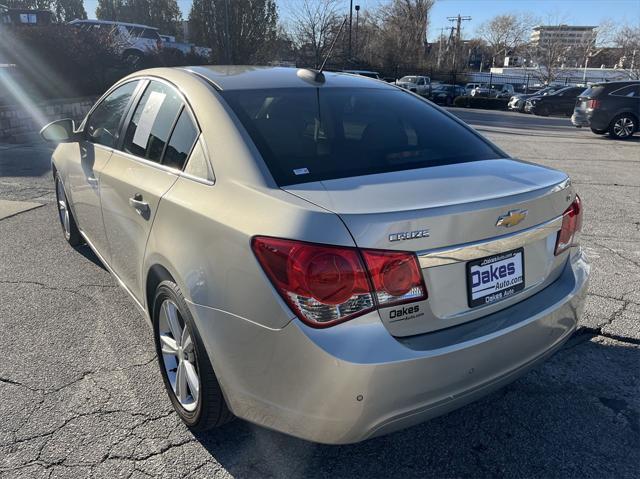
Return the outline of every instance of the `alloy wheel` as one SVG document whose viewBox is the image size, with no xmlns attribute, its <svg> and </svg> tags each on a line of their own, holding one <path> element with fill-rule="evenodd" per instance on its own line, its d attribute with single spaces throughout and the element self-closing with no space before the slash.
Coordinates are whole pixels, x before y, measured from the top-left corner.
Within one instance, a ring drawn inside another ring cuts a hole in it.
<svg viewBox="0 0 640 479">
<path fill-rule="evenodd" d="M 634 125 L 633 120 L 627 117 L 621 117 L 615 121 L 613 129 L 616 136 L 620 138 L 625 138 L 631 136 L 634 130 Z"/>
<path fill-rule="evenodd" d="M 177 305 L 167 298 L 161 305 L 159 316 L 159 323 L 158 332 L 165 370 L 168 379 L 177 400 L 185 410 L 191 412 L 195 410 L 198 404 L 200 393 L 200 380 L 197 368 L 194 343 L 189 329 L 180 315 Z"/>
<path fill-rule="evenodd" d="M 58 210 L 60 219 L 64 232 L 66 238 L 69 239 L 71 235 L 70 215 L 62 182 L 58 179 L 56 182 L 56 191 Z"/>
</svg>

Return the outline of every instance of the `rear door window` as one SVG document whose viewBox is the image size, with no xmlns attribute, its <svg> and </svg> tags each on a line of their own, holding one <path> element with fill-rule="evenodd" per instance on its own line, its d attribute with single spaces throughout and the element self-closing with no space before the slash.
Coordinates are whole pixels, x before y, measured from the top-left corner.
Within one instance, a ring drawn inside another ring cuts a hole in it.
<svg viewBox="0 0 640 479">
<path fill-rule="evenodd" d="M 151 81 L 147 87 L 134 112 L 125 134 L 123 149 L 126 152 L 151 161 L 160 162 L 165 147 L 182 106 L 182 101 L 177 91 L 166 84 L 155 81 Z"/>
<path fill-rule="evenodd" d="M 640 86 L 636 85 L 630 85 L 614 91 L 609 94 L 615 96 L 630 97 L 636 97 L 640 96 Z"/>
<path fill-rule="evenodd" d="M 148 39 L 159 40 L 161 39 L 159 34 L 157 30 L 142 27 L 132 26 L 126 26 L 127 29 L 131 35 L 135 37 Z"/>
<path fill-rule="evenodd" d="M 499 152 L 470 130 L 415 96 L 398 89 L 297 88 L 264 90 L 229 90 L 222 93 L 249 133 L 278 184 L 282 186 L 299 183 L 489 159 L 501 157 Z"/>
<path fill-rule="evenodd" d="M 182 170 L 196 140 L 198 135 L 198 131 L 185 108 L 183 108 L 174 128 L 163 158 L 162 163 L 167 166 Z"/>
</svg>

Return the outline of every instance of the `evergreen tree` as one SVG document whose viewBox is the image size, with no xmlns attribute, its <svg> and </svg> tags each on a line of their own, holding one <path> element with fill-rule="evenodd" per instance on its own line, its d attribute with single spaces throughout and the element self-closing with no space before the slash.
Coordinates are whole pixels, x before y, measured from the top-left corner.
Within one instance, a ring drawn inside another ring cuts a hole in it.
<svg viewBox="0 0 640 479">
<path fill-rule="evenodd" d="M 54 0 L 53 4 L 55 16 L 59 22 L 67 22 L 76 19 L 87 19 L 87 14 L 83 4 L 83 0 Z"/>
<path fill-rule="evenodd" d="M 98 0 L 96 11 L 96 17 L 101 20 L 119 21 L 123 19 L 121 17 L 123 12 L 124 0 Z"/>
<path fill-rule="evenodd" d="M 99 19 L 143 24 L 159 28 L 162 33 L 174 35 L 178 33 L 182 16 L 176 0 L 98 0 L 98 6 L 96 10 L 96 15 Z"/>
<path fill-rule="evenodd" d="M 212 58 L 215 63 L 240 64 L 247 64 L 263 62 L 270 60 L 271 52 L 277 43 L 278 37 L 278 15 L 275 0 L 194 0 L 192 6 L 189 17 L 190 40 L 197 44 L 211 47 L 213 51 Z"/>
</svg>

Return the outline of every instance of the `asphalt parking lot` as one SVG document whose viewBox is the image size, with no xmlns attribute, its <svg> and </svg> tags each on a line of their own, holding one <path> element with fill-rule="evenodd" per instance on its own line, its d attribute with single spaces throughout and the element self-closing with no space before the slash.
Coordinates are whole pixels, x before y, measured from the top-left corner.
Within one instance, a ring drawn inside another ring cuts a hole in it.
<svg viewBox="0 0 640 479">
<path fill-rule="evenodd" d="M 568 171 L 582 197 L 587 212 L 581 241 L 592 263 L 590 291 L 580 328 L 568 344 L 545 364 L 499 392 L 455 412 L 401 432 L 349 446 L 323 446 L 302 441 L 237 420 L 216 431 L 194 437 L 179 420 L 164 392 L 148 327 L 127 296 L 85 246 L 74 251 L 64 241 L 56 216 L 54 192 L 49 169 L 50 150 L 45 144 L 0 145 L 0 214 L 0 269 L 0 422 L 0 478 L 89 477 L 518 477 L 638 477 L 640 473 L 640 135 L 624 143 L 573 128 L 567 118 L 539 118 L 515 113 L 451 110 L 515 157 Z M 15 214 L 10 211 L 17 201 L 34 203 L 29 210 Z"/>
</svg>

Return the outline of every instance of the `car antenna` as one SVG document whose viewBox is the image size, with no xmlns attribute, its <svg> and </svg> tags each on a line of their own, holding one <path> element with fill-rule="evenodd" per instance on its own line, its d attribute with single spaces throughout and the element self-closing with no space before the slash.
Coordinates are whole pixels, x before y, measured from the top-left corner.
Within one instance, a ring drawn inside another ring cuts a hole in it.
<svg viewBox="0 0 640 479">
<path fill-rule="evenodd" d="M 323 73 L 324 68 L 333 51 L 335 45 L 343 30 L 348 18 L 346 15 L 335 37 L 334 38 L 327 54 L 319 69 L 319 70 L 308 68 L 298 70 L 298 76 L 303 79 L 317 83 L 325 83 L 325 77 Z"/>
</svg>

